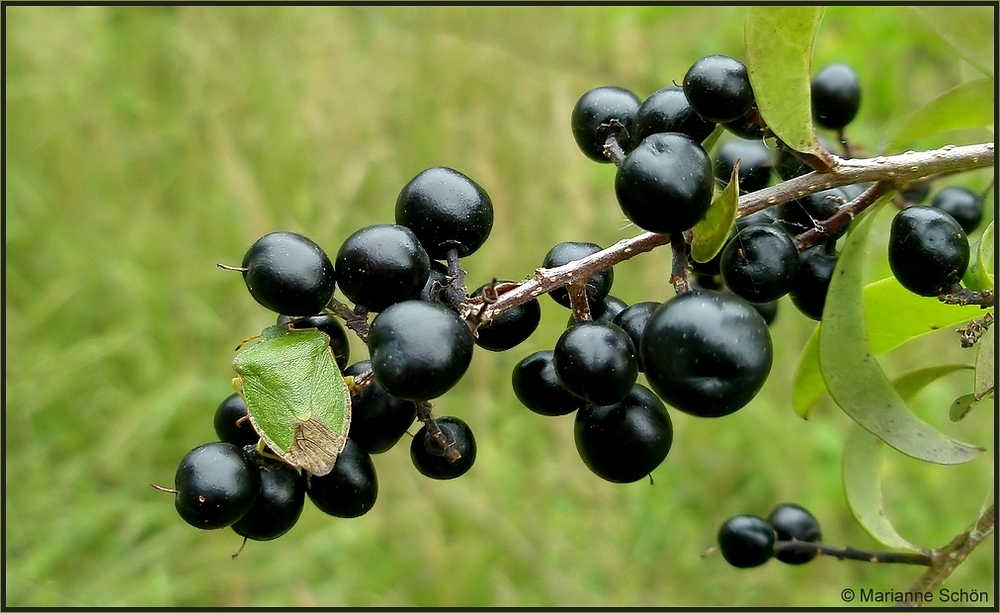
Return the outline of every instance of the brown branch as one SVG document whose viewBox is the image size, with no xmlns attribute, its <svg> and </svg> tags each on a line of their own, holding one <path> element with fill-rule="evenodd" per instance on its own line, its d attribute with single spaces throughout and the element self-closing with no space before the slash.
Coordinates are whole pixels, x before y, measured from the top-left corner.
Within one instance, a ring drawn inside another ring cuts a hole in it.
<svg viewBox="0 0 1000 613">
<path fill-rule="evenodd" d="M 854 200 L 843 205 L 833 215 L 826 219 L 815 223 L 815 227 L 808 230 L 797 236 L 794 241 L 797 248 L 801 251 L 817 240 L 825 236 L 835 235 L 852 221 L 858 215 L 873 204 L 880 198 L 893 189 L 893 184 L 886 181 L 879 181 L 867 189 Z"/>
<path fill-rule="evenodd" d="M 995 505 L 991 503 L 974 524 L 961 533 L 946 546 L 931 552 L 932 565 L 910 589 L 909 593 L 925 592 L 932 591 L 941 585 L 972 552 L 989 536 L 994 532 L 995 520 Z"/>
<path fill-rule="evenodd" d="M 739 216 L 743 217 L 763 209 L 821 191 L 841 186 L 878 181 L 887 181 L 899 186 L 911 180 L 937 173 L 964 171 L 994 166 L 994 144 L 989 142 L 963 146 L 946 146 L 935 150 L 903 153 L 899 155 L 849 159 L 835 157 L 836 163 L 829 172 L 821 173 L 812 172 L 764 189 L 741 196 L 739 203 Z"/>
</svg>

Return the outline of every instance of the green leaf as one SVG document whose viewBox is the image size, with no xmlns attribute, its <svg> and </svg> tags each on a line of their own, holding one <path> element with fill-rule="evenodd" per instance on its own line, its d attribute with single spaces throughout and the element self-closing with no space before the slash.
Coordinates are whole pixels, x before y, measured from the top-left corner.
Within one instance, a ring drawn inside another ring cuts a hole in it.
<svg viewBox="0 0 1000 613">
<path fill-rule="evenodd" d="M 935 32 L 961 56 L 985 75 L 994 77 L 994 63 L 996 56 L 994 6 L 963 6 L 955 4 L 948 4 L 943 6 L 920 6 L 912 7 L 931 27 Z"/>
<path fill-rule="evenodd" d="M 842 463 L 842 472 L 846 498 L 852 514 L 861 527 L 878 542 L 888 547 L 920 551 L 920 548 L 910 543 L 898 534 L 888 517 L 884 507 L 881 486 L 881 466 L 884 444 L 865 429 L 855 425 L 847 435 Z M 909 400 L 928 384 L 941 377 L 971 367 L 964 364 L 949 364 L 919 369 L 905 373 L 893 381 L 892 385 L 901 398 Z"/>
<path fill-rule="evenodd" d="M 865 286 L 863 298 L 865 326 L 873 355 L 880 356 L 910 341 L 930 333 L 970 321 L 980 314 L 980 308 L 974 305 L 962 306 L 944 304 L 934 298 L 920 297 L 902 287 L 894 277 L 889 277 Z M 800 356 L 793 382 L 792 403 L 794 412 L 805 419 L 811 409 L 827 392 L 819 367 L 818 340 L 821 323 L 809 338 Z"/>
<path fill-rule="evenodd" d="M 956 398 L 952 403 L 949 409 L 949 417 L 951 421 L 956 422 L 960 421 L 965 418 L 970 411 L 972 407 L 976 402 L 975 394 L 969 393 Z"/>
<path fill-rule="evenodd" d="M 758 6 L 748 8 L 744 23 L 744 32 L 748 72 L 758 108 L 768 127 L 786 145 L 810 158 L 820 166 L 831 167 L 833 160 L 817 139 L 812 122 L 810 82 L 811 78 L 811 57 L 815 34 L 825 9 L 818 6 Z"/>
<path fill-rule="evenodd" d="M 994 269 L 995 265 L 994 256 L 994 222 L 992 221 L 984 231 L 973 251 L 969 267 L 963 277 L 963 284 L 969 289 L 977 291 L 994 288 Z"/>
<path fill-rule="evenodd" d="M 994 389 L 995 345 L 995 338 L 992 330 L 987 330 L 978 343 L 978 351 L 975 366 L 974 393 L 975 399 L 978 401 L 993 393 Z"/>
<path fill-rule="evenodd" d="M 915 416 L 889 382 L 874 356 L 865 327 L 862 292 L 866 241 L 874 214 L 870 211 L 856 221 L 848 235 L 830 284 L 819 335 L 819 359 L 822 376 L 830 395 L 842 410 L 864 428 L 901 453 L 924 461 L 941 464 L 955 464 L 969 461 L 979 455 L 983 449 L 951 439 Z"/>
<path fill-rule="evenodd" d="M 740 160 L 737 160 L 733 167 L 729 183 L 714 199 L 704 218 L 692 228 L 691 257 L 697 262 L 704 263 L 712 259 L 725 245 L 733 228 L 736 219 L 739 196 L 739 186 L 738 175 Z"/>
<path fill-rule="evenodd" d="M 855 425 L 849 432 L 845 444 L 842 465 L 842 474 L 846 499 L 851 512 L 857 522 L 873 539 L 887 547 L 915 551 L 921 551 L 919 547 L 909 542 L 899 534 L 889 519 L 885 510 L 881 486 L 881 465 L 884 446 L 882 442 L 862 427 Z"/>
<path fill-rule="evenodd" d="M 976 80 L 964 82 L 949 90 L 903 118 L 890 127 L 883 138 L 886 143 L 885 151 L 890 152 L 897 151 L 909 143 L 919 139 L 952 131 L 975 127 L 993 126 L 994 118 L 995 83 L 993 78 L 984 78 Z"/>
</svg>

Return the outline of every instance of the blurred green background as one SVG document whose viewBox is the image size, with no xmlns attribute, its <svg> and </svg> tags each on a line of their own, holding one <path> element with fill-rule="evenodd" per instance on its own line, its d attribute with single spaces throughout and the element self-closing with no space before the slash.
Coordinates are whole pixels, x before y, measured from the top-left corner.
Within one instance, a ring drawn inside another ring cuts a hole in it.
<svg viewBox="0 0 1000 613">
<path fill-rule="evenodd" d="M 262 234 L 281 229 L 308 234 L 332 255 L 351 232 L 367 224 L 391 222 L 397 192 L 416 172 L 433 165 L 453 166 L 485 186 L 497 210 L 492 237 L 481 251 L 463 261 L 472 288 L 493 278 L 523 279 L 556 241 L 581 240 L 606 245 L 639 232 L 622 217 L 613 193 L 614 167 L 592 163 L 577 150 L 569 130 L 570 111 L 579 95 L 598 84 L 626 86 L 642 97 L 681 79 L 690 63 L 706 54 L 742 56 L 742 7 L 9 7 L 6 21 L 5 344 L 5 605 L 36 606 L 839 606 L 843 587 L 905 590 L 922 572 L 916 567 L 882 567 L 825 559 L 797 568 L 775 563 L 746 572 L 729 567 L 718 554 L 702 557 L 722 520 L 739 512 L 765 515 L 779 502 L 796 501 L 813 511 L 832 545 L 874 546 L 848 513 L 840 476 L 841 446 L 850 421 L 828 400 L 805 422 L 792 414 L 789 398 L 794 363 L 813 325 L 784 300 L 774 327 L 775 365 L 765 389 L 745 410 L 721 420 L 701 420 L 672 411 L 676 443 L 651 483 L 608 484 L 586 470 L 572 442 L 572 417 L 544 418 L 520 406 L 509 387 L 511 369 L 524 355 L 554 345 L 568 313 L 544 297 L 542 327 L 523 345 L 501 355 L 478 350 L 466 378 L 435 404 L 436 413 L 458 415 L 472 426 L 480 448 L 477 463 L 463 478 L 441 483 L 421 477 L 408 460 L 409 438 L 375 460 L 380 482 L 379 501 L 368 515 L 350 520 L 331 518 L 308 503 L 298 526 L 277 541 L 249 544 L 235 561 L 229 558 L 242 540 L 229 530 L 199 531 L 180 520 L 170 498 L 148 484 L 171 486 L 176 465 L 189 448 L 214 439 L 212 412 L 229 391 L 235 343 L 272 323 L 274 316 L 251 300 L 240 276 L 218 270 L 215 263 L 239 264 L 247 247 Z M 906 8 L 829 8 L 817 38 L 813 65 L 845 60 L 857 69 L 864 87 L 863 109 L 847 135 L 870 152 L 885 125 L 977 73 Z M 925 546 L 941 546 L 973 520 L 994 481 L 990 458 L 947 469 L 892 456 L 886 462 L 886 500 L 902 535 Z M 965 372 L 931 386 L 914 401 L 920 415 L 949 434 L 993 449 L 993 416 L 986 410 L 955 426 L 947 421 L 947 406 L 972 380 Z M 660 249 L 617 266 L 613 294 L 629 302 L 667 299 L 670 253 Z M 886 370 L 974 359 L 944 330 L 885 357 Z M 993 590 L 992 538 L 951 578 L 950 588 Z M 983 171 L 942 180 L 983 189 L 992 175 Z M 884 255 L 873 251 L 874 268 L 884 270 Z M 362 344 L 353 342 L 354 360 L 366 356 Z M 883 242 L 887 218 L 876 227 Z"/>
</svg>

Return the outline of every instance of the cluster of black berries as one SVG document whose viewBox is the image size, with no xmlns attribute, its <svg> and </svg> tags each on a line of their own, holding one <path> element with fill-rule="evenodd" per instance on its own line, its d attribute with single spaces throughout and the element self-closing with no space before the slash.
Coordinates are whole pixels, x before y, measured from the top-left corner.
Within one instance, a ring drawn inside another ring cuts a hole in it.
<svg viewBox="0 0 1000 613">
<path fill-rule="evenodd" d="M 475 342 L 491 350 L 503 350 L 527 338 L 541 319 L 537 302 L 507 311 L 477 330 L 466 321 L 465 310 L 484 301 L 482 293 L 495 289 L 495 283 L 468 296 L 459 260 L 479 249 L 491 231 L 494 211 L 488 194 L 470 178 L 450 168 L 432 167 L 418 174 L 403 188 L 396 203 L 395 224 L 371 225 L 346 238 L 333 261 L 311 239 L 292 232 L 273 232 L 258 239 L 247 251 L 240 268 L 250 294 L 262 305 L 280 314 L 276 323 L 292 329 L 317 329 L 329 338 L 329 351 L 343 375 L 351 381 L 351 418 L 346 442 L 329 474 L 312 474 L 279 460 L 262 443 L 241 393 L 229 395 L 217 408 L 213 424 L 220 440 L 193 448 L 180 463 L 175 478 L 175 505 L 182 518 L 199 529 L 230 527 L 243 537 L 267 541 L 286 533 L 299 518 L 307 495 L 320 510 L 337 517 L 358 517 L 373 508 L 379 487 L 371 456 L 391 449 L 419 416 L 423 424 L 411 441 L 410 456 L 418 472 L 434 479 L 451 479 L 466 473 L 476 459 L 476 443 L 468 424 L 454 416 L 432 417 L 428 401 L 442 395 L 460 380 L 470 363 Z M 341 319 L 367 343 L 370 359 L 349 364 L 349 338 Z M 354 306 L 353 310 L 333 297 L 337 286 Z M 369 325 L 369 312 L 378 313 Z"/>
<path fill-rule="evenodd" d="M 734 567 L 749 568 L 762 565 L 773 557 L 787 564 L 799 565 L 809 562 L 820 552 L 819 548 L 781 546 L 786 543 L 819 543 L 822 537 L 819 523 L 811 513 L 797 504 L 787 503 L 778 506 L 772 511 L 766 520 L 758 516 L 745 514 L 729 518 L 721 526 L 717 535 L 718 548 L 726 561 Z"/>
</svg>

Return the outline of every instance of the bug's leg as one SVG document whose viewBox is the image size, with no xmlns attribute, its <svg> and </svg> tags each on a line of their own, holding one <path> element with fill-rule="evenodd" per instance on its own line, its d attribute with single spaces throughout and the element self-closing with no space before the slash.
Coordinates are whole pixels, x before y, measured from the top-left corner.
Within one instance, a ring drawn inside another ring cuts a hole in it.
<svg viewBox="0 0 1000 613">
<path fill-rule="evenodd" d="M 236 393 L 242 397 L 243 393 L 242 378 L 240 377 L 234 377 L 231 381 L 231 386 Z"/>
<path fill-rule="evenodd" d="M 251 341 L 261 338 L 261 335 L 254 335 L 243 340 L 236 346 L 235 351 L 239 351 L 244 345 Z"/>
</svg>

